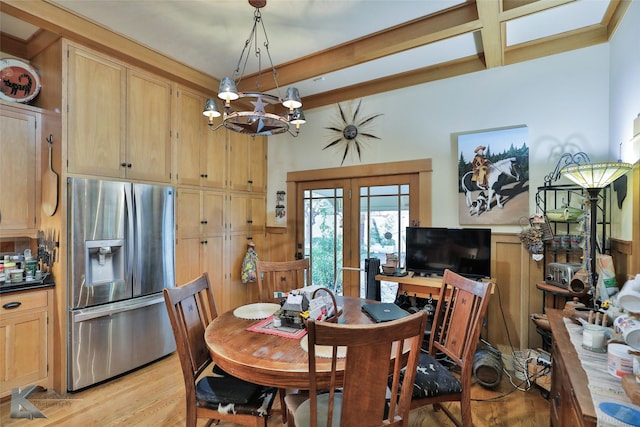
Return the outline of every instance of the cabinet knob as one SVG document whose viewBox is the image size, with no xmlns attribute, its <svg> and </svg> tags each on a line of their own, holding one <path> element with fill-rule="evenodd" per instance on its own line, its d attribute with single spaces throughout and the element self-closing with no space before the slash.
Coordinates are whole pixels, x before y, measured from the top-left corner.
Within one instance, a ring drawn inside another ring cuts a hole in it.
<svg viewBox="0 0 640 427">
<path fill-rule="evenodd" d="M 249 224 L 252 224 L 254 222 L 251 220 L 247 220 L 248 225 Z"/>
<path fill-rule="evenodd" d="M 200 177 L 203 178 L 207 178 L 208 176 L 208 174 L 201 174 Z"/>
<path fill-rule="evenodd" d="M 250 184 L 253 184 L 253 181 L 252 180 L 248 180 L 249 185 Z"/>
<path fill-rule="evenodd" d="M 203 220 L 202 219 L 201 224 L 206 224 L 209 222 L 207 220 Z"/>
<path fill-rule="evenodd" d="M 128 165 L 124 162 L 120 164 L 121 167 L 125 167 Z"/>
<path fill-rule="evenodd" d="M 8 309 L 6 310 L 17 308 L 21 305 L 21 302 L 17 301 L 13 301 L 15 302 L 9 302 L 3 305 L 3 309 Z"/>
<path fill-rule="evenodd" d="M 127 165 L 128 168 L 131 168 L 132 166 L 131 162 L 130 164 L 129 162 Z"/>
<path fill-rule="evenodd" d="M 203 245 L 208 243 L 208 241 L 207 240 L 203 240 L 202 242 L 201 240 L 201 244 L 203 244 Z"/>
</svg>

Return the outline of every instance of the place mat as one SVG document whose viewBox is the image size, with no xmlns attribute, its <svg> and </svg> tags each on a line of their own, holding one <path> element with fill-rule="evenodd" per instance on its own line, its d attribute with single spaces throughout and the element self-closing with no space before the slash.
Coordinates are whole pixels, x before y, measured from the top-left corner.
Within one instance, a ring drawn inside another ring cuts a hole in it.
<svg viewBox="0 0 640 427">
<path fill-rule="evenodd" d="M 325 358 L 332 358 L 332 346 L 326 346 L 316 345 L 316 357 Z M 303 350 L 308 353 L 308 336 L 304 336 L 300 341 L 300 345 Z M 342 346 L 338 347 L 337 357 L 342 358 L 346 357 L 346 347 Z"/>
<path fill-rule="evenodd" d="M 255 303 L 246 305 L 236 308 L 233 312 L 234 316 L 242 319 L 251 320 L 259 320 L 264 319 L 272 315 L 280 309 L 280 305 L 273 303 Z"/>
<path fill-rule="evenodd" d="M 246 329 L 249 331 L 263 333 L 287 338 L 298 339 L 304 337 L 307 333 L 307 329 L 300 329 L 289 327 L 282 326 L 276 328 L 273 324 L 273 315 L 270 316 L 251 326 Z"/>
</svg>

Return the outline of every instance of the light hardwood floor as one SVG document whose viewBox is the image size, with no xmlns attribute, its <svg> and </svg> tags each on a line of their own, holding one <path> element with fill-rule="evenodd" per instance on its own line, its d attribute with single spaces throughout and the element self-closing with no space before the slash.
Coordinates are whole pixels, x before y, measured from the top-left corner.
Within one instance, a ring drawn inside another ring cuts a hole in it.
<svg viewBox="0 0 640 427">
<path fill-rule="evenodd" d="M 14 419 L 10 417 L 10 400 L 5 400 L 0 405 L 0 425 L 37 427 L 46 426 L 84 427 L 97 426 L 184 426 L 185 412 L 183 396 L 184 390 L 182 375 L 177 356 L 173 354 L 154 363 L 121 377 L 83 391 L 62 396 L 52 392 L 35 393 L 28 399 L 48 417 L 44 419 Z M 472 402 L 475 427 L 536 427 L 549 425 L 549 402 L 542 397 L 539 389 L 534 387 L 525 392 L 515 391 L 501 400 Z M 441 412 L 434 412 L 431 407 L 413 410 L 410 416 L 410 427 L 454 426 Z M 513 388 L 504 375 L 502 383 L 493 391 L 475 384 L 472 392 L 472 399 L 488 399 L 508 393 Z M 269 427 L 282 427 L 279 411 L 274 411 L 274 415 L 269 421 Z M 452 408 L 459 414 L 459 405 L 451 404 Z M 221 423 L 222 426 L 237 427 L 230 423 Z M 203 426 L 207 421 L 199 420 L 198 426 Z"/>
</svg>

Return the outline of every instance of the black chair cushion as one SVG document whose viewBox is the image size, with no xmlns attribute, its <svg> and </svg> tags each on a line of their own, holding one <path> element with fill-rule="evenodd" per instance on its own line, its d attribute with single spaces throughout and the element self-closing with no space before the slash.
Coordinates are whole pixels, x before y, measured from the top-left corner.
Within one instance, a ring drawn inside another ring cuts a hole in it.
<svg viewBox="0 0 640 427">
<path fill-rule="evenodd" d="M 216 410 L 223 413 L 237 413 L 267 416 L 273 403 L 277 390 L 276 388 L 262 386 L 244 381 L 230 375 L 223 376 L 206 376 L 196 383 L 196 396 L 199 406 Z"/>
<path fill-rule="evenodd" d="M 435 396 L 462 392 L 462 386 L 460 382 L 447 368 L 442 365 L 432 356 L 428 353 L 422 352 L 420 356 L 414 384 L 413 398 L 433 397 Z"/>
</svg>

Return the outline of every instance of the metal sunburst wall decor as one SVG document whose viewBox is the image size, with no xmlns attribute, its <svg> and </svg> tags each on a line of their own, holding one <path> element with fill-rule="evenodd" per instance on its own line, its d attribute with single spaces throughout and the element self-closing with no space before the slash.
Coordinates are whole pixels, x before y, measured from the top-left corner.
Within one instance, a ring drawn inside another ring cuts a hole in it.
<svg viewBox="0 0 640 427">
<path fill-rule="evenodd" d="M 323 150 L 331 147 L 344 148 L 341 165 L 342 166 L 350 150 L 356 150 L 359 160 L 361 160 L 361 154 L 365 142 L 369 139 L 381 139 L 371 133 L 372 120 L 384 114 L 377 114 L 361 117 L 361 99 L 352 115 L 348 115 L 339 103 L 338 106 L 340 117 L 340 122 L 333 126 L 324 128 L 331 131 L 331 142 L 323 148 Z"/>
</svg>

